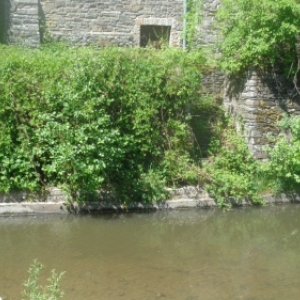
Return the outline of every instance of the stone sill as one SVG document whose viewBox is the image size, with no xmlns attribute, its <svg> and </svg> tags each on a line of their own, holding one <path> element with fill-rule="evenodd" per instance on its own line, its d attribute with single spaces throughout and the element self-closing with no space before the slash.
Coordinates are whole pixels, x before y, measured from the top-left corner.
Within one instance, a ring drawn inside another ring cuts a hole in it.
<svg viewBox="0 0 300 300">
<path fill-rule="evenodd" d="M 178 189 L 169 189 L 171 198 L 161 203 L 150 204 L 134 203 L 124 205 L 114 202 L 102 200 L 96 202 L 74 203 L 68 203 L 66 194 L 61 190 L 56 188 L 52 188 L 47 191 L 47 194 L 40 198 L 36 195 L 27 199 L 27 193 L 18 193 L 6 195 L 0 195 L 0 215 L 24 215 L 47 214 L 75 214 L 117 212 L 144 212 L 162 210 L 201 208 L 214 208 L 217 206 L 215 202 L 204 190 L 194 187 L 186 187 Z M 290 195 L 282 194 L 276 196 L 269 194 L 263 197 L 266 205 L 284 204 L 295 203 L 300 203 L 300 195 Z M 250 202 L 246 201 L 238 202 L 232 201 L 232 205 L 240 207 L 247 206 L 253 206 Z"/>
</svg>

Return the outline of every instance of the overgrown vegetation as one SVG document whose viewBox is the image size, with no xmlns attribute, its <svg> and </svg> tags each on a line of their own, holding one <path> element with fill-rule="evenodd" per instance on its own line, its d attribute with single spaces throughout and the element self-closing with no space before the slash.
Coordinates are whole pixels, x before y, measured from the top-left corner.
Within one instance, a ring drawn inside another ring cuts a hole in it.
<svg viewBox="0 0 300 300">
<path fill-rule="evenodd" d="M 175 187 L 192 184 L 205 187 L 221 207 L 229 207 L 233 202 L 244 200 L 257 204 L 262 204 L 261 196 L 264 191 L 271 189 L 276 192 L 299 192 L 300 170 L 298 159 L 300 150 L 300 121 L 294 118 L 286 124 L 294 137 L 289 141 L 283 135 L 269 152 L 270 161 L 266 163 L 255 161 L 242 138 L 237 136 L 230 120 L 226 120 L 223 110 L 212 99 L 201 95 L 201 71 L 208 67 L 206 59 L 199 50 L 183 51 L 164 47 L 160 52 L 153 49 L 126 49 L 110 48 L 100 49 L 67 47 L 51 44 L 38 50 L 30 50 L 1 46 L 0 65 L 0 126 L 2 134 L 0 140 L 0 193 L 18 190 L 41 191 L 50 186 L 58 186 L 67 191 L 72 201 L 91 200 L 93 193 L 102 189 L 114 192 L 122 202 L 139 201 L 147 202 L 160 201 L 167 197 L 166 186 Z M 285 69 L 287 76 L 297 77 L 298 70 L 296 42 L 300 26 L 300 4 L 294 0 L 264 1 L 224 0 L 217 16 L 219 28 L 222 38 L 219 48 L 221 52 L 221 66 L 230 74 L 236 74 L 252 66 L 266 69 L 281 66 Z M 198 29 L 200 0 L 191 1 L 187 17 L 190 22 L 186 32 L 190 48 L 194 47 L 192 42 Z M 207 162 L 203 164 L 201 159 L 208 156 Z"/>
<path fill-rule="evenodd" d="M 270 160 L 264 167 L 265 175 L 270 181 L 272 190 L 277 193 L 296 193 L 300 191 L 300 121 L 300 117 L 284 118 L 280 125 L 290 134 L 281 134 L 278 138 L 274 148 L 268 150 Z"/>
<path fill-rule="evenodd" d="M 185 30 L 184 34 L 185 36 L 187 49 L 194 49 L 198 47 L 197 41 L 200 33 L 200 26 L 202 18 L 203 4 L 203 0 L 188 0 L 190 1 L 186 1 L 186 15 L 184 16 L 185 20 L 185 25 Z"/>
<path fill-rule="evenodd" d="M 285 71 L 286 75 L 294 75 L 297 71 L 297 55 L 295 46 L 297 37 L 300 32 L 300 3 L 296 0 L 222 0 L 222 4 L 217 13 L 217 29 L 220 34 L 219 50 L 221 53 L 221 64 L 224 70 L 234 74 L 251 66 L 270 69 L 269 68 L 279 64 Z"/>
<path fill-rule="evenodd" d="M 173 49 L 158 51 L 151 49 L 116 49 L 110 48 L 98 50 L 87 48 L 46 47 L 40 50 L 28 50 L 2 46 L 0 60 L 0 125 L 1 129 L 0 152 L 0 192 L 25 189 L 30 191 L 41 190 L 48 186 L 59 186 L 68 191 L 72 200 L 83 200 L 94 191 L 104 188 L 115 191 L 123 201 L 159 201 L 166 197 L 165 186 L 197 183 L 199 179 L 199 146 L 196 142 L 190 124 L 190 113 L 209 102 L 203 102 L 199 92 L 203 57 L 199 51 L 184 52 Z"/>
<path fill-rule="evenodd" d="M 51 275 L 48 279 L 49 284 L 44 286 L 41 285 L 40 282 L 41 271 L 43 270 L 44 266 L 39 262 L 35 260 L 30 267 L 28 272 L 30 277 L 24 282 L 23 287 L 24 287 L 23 296 L 22 300 L 57 300 L 63 298 L 63 293 L 61 290 L 60 284 L 64 273 L 58 273 L 54 270 L 52 270 Z"/>
<path fill-rule="evenodd" d="M 278 73 L 293 81 L 296 94 L 300 95 L 299 82 L 299 48 L 300 18 L 300 2 L 296 0 L 251 0 L 247 1 L 241 0 L 222 0 L 222 4 L 218 10 L 216 26 L 219 33 L 219 39 L 217 45 L 217 51 L 221 54 L 218 61 L 223 70 L 229 74 L 234 76 L 253 67 L 257 70 L 265 71 L 274 74 Z M 212 194 L 218 193 L 215 197 L 220 198 L 219 202 L 226 201 L 227 195 L 234 194 L 234 198 L 253 198 L 255 203 L 258 199 L 257 195 L 263 185 L 265 191 L 292 193 L 300 191 L 299 154 L 300 154 L 299 133 L 300 123 L 299 118 L 284 118 L 286 132 L 273 141 L 275 147 L 268 149 L 269 161 L 264 163 L 253 162 L 252 158 L 246 156 L 240 141 L 234 142 L 233 153 L 228 146 L 221 158 L 216 159 L 211 173 L 212 179 L 216 174 L 218 178 L 214 184 L 209 186 Z M 237 159 L 238 164 L 231 164 Z M 235 177 L 237 170 L 239 174 L 238 178 Z M 230 159 L 231 155 L 234 156 L 234 160 Z M 258 182 L 264 182 L 260 186 Z M 243 165 L 243 161 L 248 162 Z"/>
<path fill-rule="evenodd" d="M 208 182 L 206 185 L 206 189 L 215 200 L 220 207 L 231 207 L 232 203 L 237 203 L 244 200 L 250 203 L 257 204 L 263 204 L 261 194 L 264 190 L 263 181 L 263 176 L 260 163 L 254 159 L 250 153 L 245 141 L 240 137 L 238 137 L 233 126 L 230 121 L 227 127 L 222 126 L 221 139 L 212 142 L 210 150 L 210 157 L 204 168 L 208 175 Z"/>
</svg>

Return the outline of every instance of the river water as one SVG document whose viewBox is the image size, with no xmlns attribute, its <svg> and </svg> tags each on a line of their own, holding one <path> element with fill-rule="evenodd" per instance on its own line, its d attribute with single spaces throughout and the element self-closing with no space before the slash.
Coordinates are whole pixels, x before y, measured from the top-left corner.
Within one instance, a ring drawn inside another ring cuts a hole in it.
<svg viewBox="0 0 300 300">
<path fill-rule="evenodd" d="M 51 270 L 66 271 L 62 284 L 66 300 L 140 300 L 161 299 L 184 300 L 233 300 L 237 299 L 254 300 L 300 300 L 300 205 L 289 205 L 285 206 L 236 209 L 226 212 L 217 209 L 172 211 L 142 214 L 71 216 L 0 217 L 0 296 L 7 300 L 21 300 L 22 284 L 28 276 L 27 269 L 36 258 L 46 266 L 44 274 L 47 278 Z"/>
</svg>

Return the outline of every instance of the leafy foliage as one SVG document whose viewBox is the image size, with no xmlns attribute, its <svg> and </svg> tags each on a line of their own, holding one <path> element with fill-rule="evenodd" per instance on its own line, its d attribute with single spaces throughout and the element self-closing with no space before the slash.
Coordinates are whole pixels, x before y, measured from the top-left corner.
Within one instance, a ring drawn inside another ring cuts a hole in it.
<svg viewBox="0 0 300 300">
<path fill-rule="evenodd" d="M 271 67 L 275 62 L 283 65 L 286 69 L 286 73 L 290 72 L 291 66 L 294 72 L 297 67 L 297 59 L 295 46 L 296 38 L 300 31 L 300 5 L 299 0 L 222 0 L 222 4 L 217 13 L 217 25 L 218 29 L 221 34 L 220 38 L 219 47 L 222 54 L 221 59 L 222 66 L 228 73 L 236 73 L 250 66 Z"/>
<path fill-rule="evenodd" d="M 221 54 L 220 61 L 222 68 L 228 73 L 234 75 L 251 67 L 283 72 L 288 77 L 292 77 L 297 90 L 299 67 L 296 46 L 299 39 L 300 27 L 300 2 L 296 0 L 223 0 L 217 15 L 217 28 L 220 33 L 219 41 L 217 45 Z M 221 150 L 222 158 L 219 153 L 213 164 L 216 168 L 211 171 L 213 185 L 209 184 L 212 192 L 221 204 L 229 202 L 225 200 L 234 193 L 237 200 L 243 196 L 253 198 L 259 190 L 258 177 L 265 182 L 265 189 L 271 188 L 276 192 L 299 192 L 300 174 L 300 166 L 299 162 L 300 152 L 299 134 L 300 123 L 297 117 L 289 120 L 285 119 L 285 130 L 290 129 L 290 133 L 293 137 L 288 139 L 286 135 L 280 135 L 273 148 L 268 150 L 270 162 L 264 163 L 255 163 L 246 155 L 240 142 L 236 142 L 234 152 Z M 227 155 L 234 156 L 237 164 Z"/>
<path fill-rule="evenodd" d="M 41 285 L 39 283 L 41 272 L 44 267 L 42 264 L 35 260 L 30 267 L 28 272 L 30 277 L 23 284 L 24 288 L 23 295 L 24 296 L 23 300 L 57 300 L 63 298 L 63 294 L 60 288 L 60 283 L 64 273 L 58 273 L 54 270 L 52 270 L 50 279 L 48 279 L 49 283 L 48 285 L 44 287 Z"/>
<path fill-rule="evenodd" d="M 225 123 L 223 112 L 213 99 L 200 95 L 201 70 L 205 67 L 204 59 L 199 51 L 184 52 L 174 49 L 165 49 L 159 52 L 152 49 L 124 49 L 110 48 L 98 50 L 87 48 L 68 48 L 50 45 L 39 50 L 27 50 L 4 46 L 0 47 L 0 192 L 19 190 L 39 191 L 49 186 L 59 186 L 68 191 L 71 200 L 89 200 L 93 192 L 102 189 L 113 191 L 122 202 L 139 201 L 159 201 L 167 197 L 165 186 L 174 187 L 191 184 L 204 185 L 220 206 L 230 206 L 233 199 L 238 201 L 245 199 L 255 203 L 262 203 L 259 195 L 265 186 L 260 183 L 266 177 L 278 191 L 298 190 L 300 172 L 298 167 L 300 126 L 295 120 L 289 124 L 294 135 L 291 148 L 285 139 L 281 139 L 270 154 L 270 164 L 261 164 L 253 159 L 243 141 L 235 135 L 232 126 Z M 211 144 L 209 162 L 202 168 L 202 156 L 206 149 L 201 145 L 202 141 L 208 142 L 210 134 L 216 138 Z"/>
<path fill-rule="evenodd" d="M 200 29 L 200 25 L 202 17 L 202 14 L 203 0 L 189 0 L 187 1 L 186 2 L 186 9 L 187 11 L 185 16 L 184 16 L 186 20 L 185 25 L 185 31 L 184 33 L 186 38 L 187 46 L 188 49 L 192 49 L 196 47 L 197 45 L 197 38 L 199 34 Z"/>
<path fill-rule="evenodd" d="M 268 178 L 270 178 L 271 186 L 276 193 L 287 192 L 300 192 L 300 123 L 300 117 L 293 117 L 288 120 L 284 120 L 284 127 L 290 129 L 290 133 L 292 137 L 290 141 L 286 134 L 281 134 L 278 139 L 274 147 L 268 150 L 269 156 L 269 162 L 265 166 L 265 173 Z"/>
<path fill-rule="evenodd" d="M 87 48 L 68 48 L 59 46 L 44 47 L 40 50 L 27 50 L 1 46 L 0 65 L 0 126 L 2 133 L 0 140 L 0 193 L 19 189 L 38 190 L 52 185 L 63 187 L 74 201 L 85 199 L 90 192 L 105 188 L 114 190 L 123 201 L 145 200 L 144 201 L 160 200 L 166 197 L 164 186 L 170 183 L 177 185 L 189 181 L 192 174 L 185 176 L 183 166 L 193 166 L 194 162 L 195 145 L 191 139 L 191 129 L 187 112 L 187 106 L 196 106 L 201 99 L 199 95 L 201 66 L 204 62 L 200 52 L 183 53 L 179 50 L 169 49 L 158 51 L 151 49 L 125 49 L 109 48 L 98 50 Z"/>
<path fill-rule="evenodd" d="M 250 153 L 245 142 L 238 137 L 229 123 L 229 127 L 222 132 L 222 140 L 215 140 L 211 145 L 211 156 L 208 164 L 206 164 L 205 169 L 209 176 L 209 180 L 206 186 L 206 188 L 210 194 L 216 201 L 219 207 L 231 207 L 233 201 L 237 202 L 245 200 L 255 204 L 262 204 L 262 200 L 260 196 L 261 188 L 259 183 L 262 175 L 260 169 L 259 164 Z"/>
</svg>

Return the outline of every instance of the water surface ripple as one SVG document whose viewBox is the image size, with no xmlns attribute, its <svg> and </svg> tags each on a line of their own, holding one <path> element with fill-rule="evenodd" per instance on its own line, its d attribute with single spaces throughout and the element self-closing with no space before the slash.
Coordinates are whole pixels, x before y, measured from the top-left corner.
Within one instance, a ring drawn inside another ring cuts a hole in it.
<svg viewBox="0 0 300 300">
<path fill-rule="evenodd" d="M 29 266 L 35 258 L 47 266 L 45 272 L 48 276 L 51 269 L 66 271 L 62 285 L 67 300 L 140 300 L 161 299 L 184 300 L 300 300 L 300 205 L 295 205 L 284 206 L 237 209 L 225 212 L 213 209 L 161 212 L 146 214 L 136 214 L 85 216 L 71 216 L 0 217 L 0 296 L 8 300 L 21 300 L 22 283 L 26 279 Z"/>
</svg>

